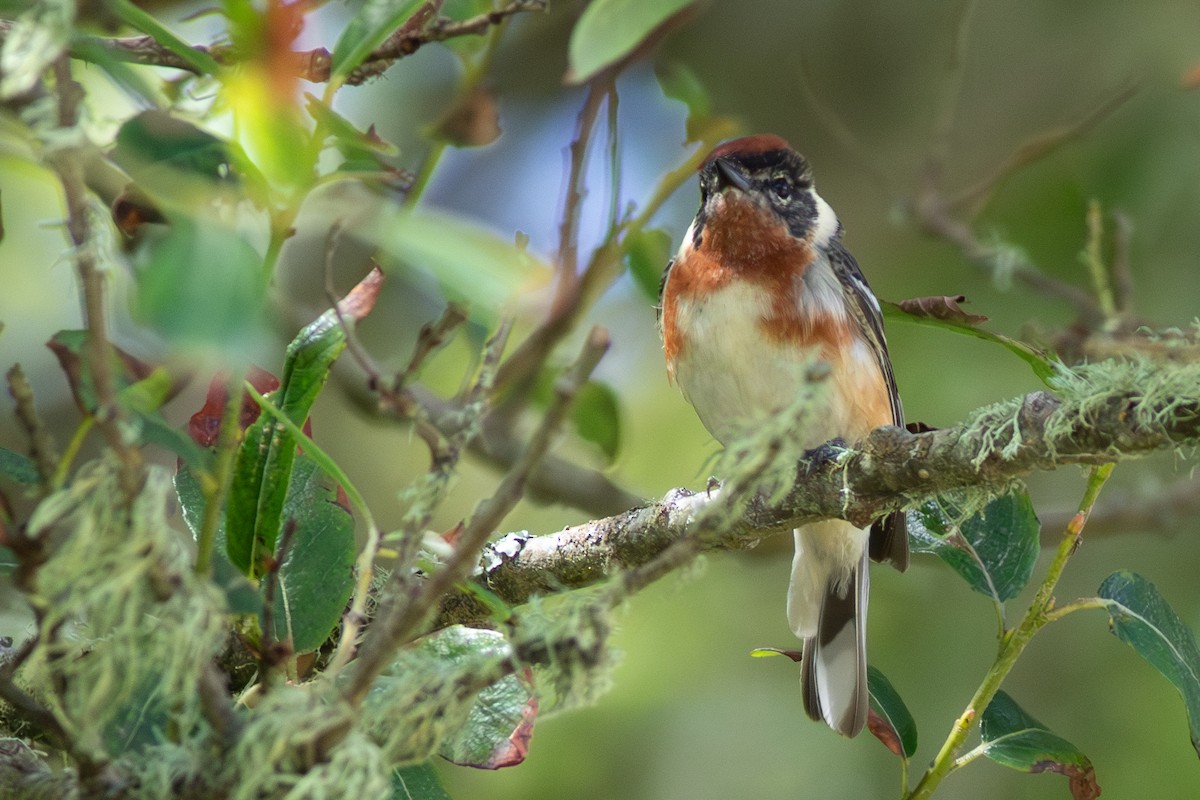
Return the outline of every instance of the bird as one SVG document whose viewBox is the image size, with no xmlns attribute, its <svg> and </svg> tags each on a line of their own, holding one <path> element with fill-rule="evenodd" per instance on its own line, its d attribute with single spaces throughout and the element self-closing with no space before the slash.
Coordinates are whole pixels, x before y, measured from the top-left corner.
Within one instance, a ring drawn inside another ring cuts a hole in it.
<svg viewBox="0 0 1200 800">
<path fill-rule="evenodd" d="M 760 134 L 722 143 L 712 150 L 699 168 L 700 207 L 661 280 L 658 314 L 667 372 L 714 438 L 727 446 L 749 419 L 791 408 L 815 361 L 827 365 L 827 386 L 809 415 L 815 422 L 800 433 L 803 447 L 817 452 L 824 444 L 854 442 L 881 425 L 903 426 L 903 412 L 884 333 L 881 309 L 856 261 L 843 244 L 843 227 L 830 205 L 816 193 L 809 162 L 778 135 Z M 834 518 L 798 527 L 786 608 L 789 627 L 803 641 L 801 684 L 805 712 L 846 737 L 856 736 L 866 724 L 869 706 L 865 642 L 870 559 L 887 562 L 903 572 L 908 565 L 908 541 L 903 513 L 892 513 L 867 529 Z"/>
</svg>

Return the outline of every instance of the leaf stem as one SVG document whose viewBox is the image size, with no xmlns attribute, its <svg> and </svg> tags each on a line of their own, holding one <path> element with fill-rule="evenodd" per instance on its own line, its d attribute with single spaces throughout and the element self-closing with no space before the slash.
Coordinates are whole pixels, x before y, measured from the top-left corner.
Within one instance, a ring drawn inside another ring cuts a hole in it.
<svg viewBox="0 0 1200 800">
<path fill-rule="evenodd" d="M 1084 526 L 1100 492 L 1115 465 L 1110 463 L 1094 467 L 1089 475 L 1088 483 L 1076 514 L 1068 524 L 1054 559 L 1048 568 L 1039 589 L 1019 625 L 1011 631 L 1002 644 L 995 660 L 964 711 L 954 723 L 942 747 L 917 786 L 907 796 L 907 800 L 922 800 L 929 797 L 950 772 L 974 759 L 975 755 L 958 760 L 956 756 L 976 720 L 991 701 L 1036 632 L 1057 616 L 1052 616 L 1054 589 L 1070 557 L 1077 548 Z"/>
</svg>

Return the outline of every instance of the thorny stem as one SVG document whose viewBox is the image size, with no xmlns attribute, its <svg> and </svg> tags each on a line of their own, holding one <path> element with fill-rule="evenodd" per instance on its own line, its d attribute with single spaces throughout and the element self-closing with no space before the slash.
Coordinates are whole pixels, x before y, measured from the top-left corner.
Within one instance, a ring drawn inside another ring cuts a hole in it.
<svg viewBox="0 0 1200 800">
<path fill-rule="evenodd" d="M 64 146 L 50 158 L 63 188 L 68 211 L 67 228 L 73 247 L 73 258 L 82 289 L 85 320 L 88 333 L 87 360 L 97 396 L 96 419 L 108 445 L 117 456 L 119 485 L 127 503 L 132 503 L 141 486 L 141 454 L 127 442 L 121 430 L 122 412 L 117 400 L 110 345 L 107 336 L 108 329 L 105 284 L 105 277 L 97 261 L 88 213 L 88 206 L 82 159 L 78 146 Z M 61 129 L 75 129 L 78 136 L 79 110 L 84 90 L 72 79 L 69 56 L 62 55 L 54 66 L 58 103 L 58 124 Z"/>
<path fill-rule="evenodd" d="M 989 704 L 1034 635 L 1051 620 L 1061 617 L 1053 613 L 1053 592 L 1069 559 L 1077 548 L 1086 522 L 1100 492 L 1115 466 L 1111 463 L 1094 467 L 1090 472 L 1087 485 L 1077 513 L 1066 528 L 1064 536 L 1036 594 L 1020 624 L 1006 635 L 995 660 L 965 710 L 956 721 L 936 757 L 914 790 L 907 796 L 907 800 L 922 800 L 929 797 L 948 774 L 962 764 L 955 758 L 976 721 Z"/>
<path fill-rule="evenodd" d="M 14 364 L 6 374 L 10 394 L 14 400 L 16 414 L 20 423 L 30 438 L 32 455 L 39 477 L 43 492 L 48 493 L 52 488 L 60 460 L 56 453 L 53 437 L 42 421 L 37 411 L 32 388 L 19 364 Z"/>
</svg>

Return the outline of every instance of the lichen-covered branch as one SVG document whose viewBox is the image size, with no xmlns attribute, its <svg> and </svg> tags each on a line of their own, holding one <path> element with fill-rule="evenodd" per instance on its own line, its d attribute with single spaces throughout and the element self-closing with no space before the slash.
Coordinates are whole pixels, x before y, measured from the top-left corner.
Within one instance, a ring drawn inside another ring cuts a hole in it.
<svg viewBox="0 0 1200 800">
<path fill-rule="evenodd" d="M 717 536 L 704 539 L 707 550 L 753 547 L 760 539 L 821 518 L 839 517 L 864 525 L 886 513 L 953 490 L 999 490 L 1023 474 L 1070 465 L 1108 463 L 1200 441 L 1200 365 L 1176 367 L 1150 362 L 1108 363 L 1065 371 L 1054 394 L 1041 391 L 981 409 L 958 425 L 916 435 L 895 427 L 878 428 L 831 467 L 809 472 L 802 468 L 793 489 L 778 503 L 757 502 Z M 488 546 L 478 579 L 509 603 L 520 603 L 537 594 L 594 584 L 624 569 L 643 564 L 688 534 L 696 516 L 707 503 L 721 502 L 721 490 L 697 493 L 677 488 L 655 503 L 542 536 L 513 533 Z M 462 595 L 446 600 L 442 622 L 476 619 L 480 611 Z"/>
</svg>

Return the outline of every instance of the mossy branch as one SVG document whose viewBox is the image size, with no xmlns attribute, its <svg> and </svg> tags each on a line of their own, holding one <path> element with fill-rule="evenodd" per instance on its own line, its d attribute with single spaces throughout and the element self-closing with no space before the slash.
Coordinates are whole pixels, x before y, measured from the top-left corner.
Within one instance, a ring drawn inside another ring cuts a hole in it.
<svg viewBox="0 0 1200 800">
<path fill-rule="evenodd" d="M 717 536 L 705 537 L 704 549 L 739 549 L 802 524 L 836 516 L 863 525 L 886 513 L 953 490 L 1000 490 L 1021 475 L 1065 466 L 1103 464 L 1190 444 L 1200 439 L 1200 365 L 1177 366 L 1140 362 L 1110 362 L 1064 371 L 1054 395 L 1043 390 L 978 410 L 958 425 L 916 435 L 894 427 L 878 428 L 846 454 L 835 467 L 810 472 L 802 465 L 792 490 L 778 503 L 755 502 Z M 702 508 L 722 499 L 720 489 L 697 494 L 677 488 L 655 503 L 539 537 L 513 532 L 485 549 L 482 573 L 475 578 L 510 603 L 521 603 L 533 595 L 594 584 L 624 569 L 646 563 L 673 543 L 689 535 Z M 476 620 L 483 614 L 465 594 L 446 599 L 442 623 Z"/>
</svg>

